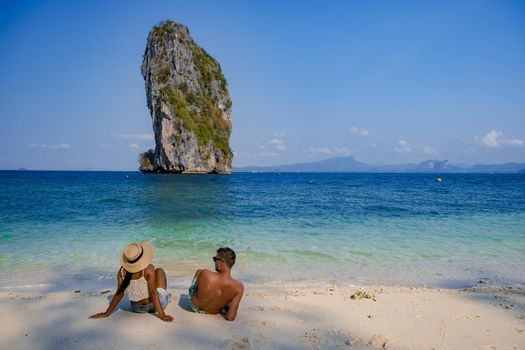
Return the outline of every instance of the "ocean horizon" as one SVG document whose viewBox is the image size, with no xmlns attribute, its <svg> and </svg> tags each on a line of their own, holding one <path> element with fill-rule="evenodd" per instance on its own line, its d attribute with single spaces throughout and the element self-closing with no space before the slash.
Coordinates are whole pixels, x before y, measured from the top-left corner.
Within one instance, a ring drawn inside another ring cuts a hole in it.
<svg viewBox="0 0 525 350">
<path fill-rule="evenodd" d="M 184 284 L 196 268 L 212 268 L 211 258 L 218 247 L 229 246 L 237 252 L 238 259 L 232 274 L 248 283 L 280 282 L 355 285 L 427 286 L 457 288 L 471 286 L 481 281 L 509 285 L 525 285 L 525 175 L 513 174 L 313 173 L 233 173 L 229 175 L 156 175 L 122 171 L 0 171 L 0 277 L 0 288 L 7 289 L 41 286 L 54 290 L 113 286 L 115 273 L 119 267 L 118 252 L 130 241 L 151 240 L 155 250 L 154 264 L 166 267 L 172 284 Z M 435 180 L 438 175 L 444 180 L 440 183 Z"/>
</svg>

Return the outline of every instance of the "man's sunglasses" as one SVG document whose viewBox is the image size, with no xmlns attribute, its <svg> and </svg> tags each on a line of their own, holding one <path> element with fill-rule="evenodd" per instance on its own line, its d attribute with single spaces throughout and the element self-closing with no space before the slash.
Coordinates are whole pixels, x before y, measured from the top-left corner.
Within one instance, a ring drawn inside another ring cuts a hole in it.
<svg viewBox="0 0 525 350">
<path fill-rule="evenodd" d="M 213 256 L 215 257 L 212 258 L 214 262 L 221 261 L 225 262 L 224 261 L 224 259 Z"/>
</svg>

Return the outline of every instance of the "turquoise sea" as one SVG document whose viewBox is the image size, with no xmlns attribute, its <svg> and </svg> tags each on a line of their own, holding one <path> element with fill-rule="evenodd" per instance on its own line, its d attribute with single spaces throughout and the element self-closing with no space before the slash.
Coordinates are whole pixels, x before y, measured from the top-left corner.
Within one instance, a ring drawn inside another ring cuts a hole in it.
<svg viewBox="0 0 525 350">
<path fill-rule="evenodd" d="M 113 285 L 115 273 L 119 266 L 117 255 L 126 243 L 136 240 L 151 240 L 155 249 L 154 263 L 167 268 L 171 284 L 186 283 L 196 268 L 213 267 L 211 258 L 216 248 L 227 245 L 237 251 L 238 259 L 233 271 L 235 276 L 249 283 L 312 282 L 322 284 L 420 286 L 457 288 L 474 285 L 480 280 L 502 284 L 525 285 L 525 175 L 496 174 L 321 174 L 235 173 L 231 175 L 196 176 L 156 175 L 133 172 L 84 172 L 0 171 L 0 290 L 35 287 L 71 290 L 79 286 L 96 288 Z M 444 182 L 435 182 L 438 175 Z"/>
</svg>

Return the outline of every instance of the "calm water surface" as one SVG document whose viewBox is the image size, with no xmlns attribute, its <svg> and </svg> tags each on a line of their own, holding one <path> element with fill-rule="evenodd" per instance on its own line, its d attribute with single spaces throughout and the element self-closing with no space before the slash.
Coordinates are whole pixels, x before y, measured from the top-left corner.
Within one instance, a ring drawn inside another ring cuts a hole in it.
<svg viewBox="0 0 525 350">
<path fill-rule="evenodd" d="M 248 282 L 313 281 L 320 283 L 410 285 L 424 284 L 442 287 L 460 287 L 474 284 L 481 278 L 504 284 L 525 284 L 525 175 L 442 174 L 443 183 L 436 183 L 436 174 L 250 174 L 238 173 L 226 176 L 187 176 L 149 175 L 132 172 L 32 172 L 0 171 L 0 289 L 39 284 L 71 289 L 71 283 L 97 286 L 113 282 L 118 265 L 117 254 L 126 243 L 135 240 L 151 240 L 155 248 L 155 263 L 167 267 L 173 283 L 185 283 L 197 267 L 212 268 L 211 257 L 218 246 L 228 245 L 238 252 L 238 262 L 234 269 L 234 275 Z"/>
</svg>

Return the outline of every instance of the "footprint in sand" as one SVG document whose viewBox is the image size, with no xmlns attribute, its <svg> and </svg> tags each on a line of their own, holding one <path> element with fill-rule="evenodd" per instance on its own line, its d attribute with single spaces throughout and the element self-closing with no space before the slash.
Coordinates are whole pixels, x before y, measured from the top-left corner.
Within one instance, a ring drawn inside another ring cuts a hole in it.
<svg viewBox="0 0 525 350">
<path fill-rule="evenodd" d="M 277 312 L 290 312 L 293 311 L 289 308 L 282 308 L 277 306 L 273 306 L 271 309 L 272 311 Z"/>
<path fill-rule="evenodd" d="M 308 321 L 308 317 L 307 319 L 306 315 L 300 315 L 302 314 L 298 315 L 297 320 L 296 318 L 296 323 L 302 324 L 306 324 Z"/>
<path fill-rule="evenodd" d="M 309 332 L 308 331 L 304 332 L 305 333 L 301 335 L 300 338 L 305 340 L 311 344 L 314 345 L 319 345 L 320 341 L 320 337 L 316 334 L 315 329 Z"/>
<path fill-rule="evenodd" d="M 372 336 L 370 340 L 369 339 L 369 344 L 372 348 L 377 349 L 387 349 L 391 342 L 385 335 L 381 334 L 377 334 L 373 336 Z"/>
<path fill-rule="evenodd" d="M 257 327 L 261 325 L 265 327 L 272 326 L 276 324 L 276 322 L 272 320 L 261 320 L 263 321 L 255 320 L 249 320 L 242 322 L 242 323 L 246 325 L 251 326 Z"/>
<path fill-rule="evenodd" d="M 234 341 L 234 342 L 230 344 L 230 349 L 232 350 L 236 350 L 247 349 L 250 347 L 250 343 L 248 338 L 242 338 L 242 339 Z"/>
<path fill-rule="evenodd" d="M 266 336 L 262 333 L 260 332 L 258 332 L 254 335 L 257 337 L 261 339 L 266 341 L 270 341 L 271 339 L 271 337 Z"/>
<path fill-rule="evenodd" d="M 251 307 L 247 308 L 248 310 L 253 311 L 264 311 L 264 307 L 262 306 L 258 306 L 254 307 Z"/>
<path fill-rule="evenodd" d="M 299 335 L 299 338 L 309 343 L 317 349 L 334 348 L 345 348 L 348 346 L 352 348 L 362 348 L 364 344 L 363 344 L 362 340 L 353 338 L 348 330 L 330 330 L 316 329 L 314 328 Z"/>
</svg>

